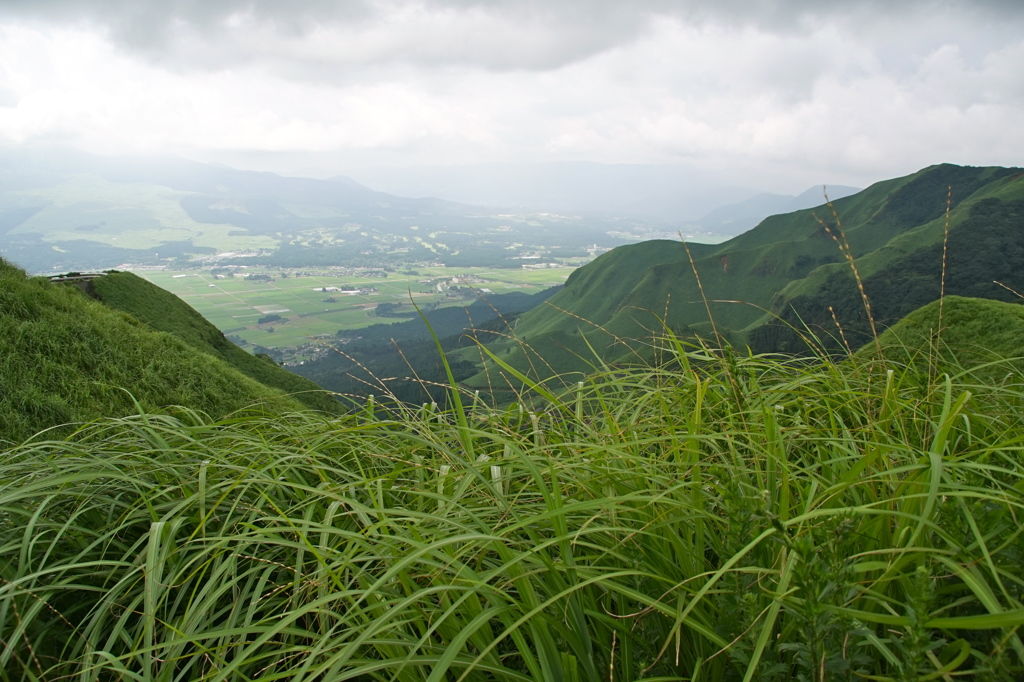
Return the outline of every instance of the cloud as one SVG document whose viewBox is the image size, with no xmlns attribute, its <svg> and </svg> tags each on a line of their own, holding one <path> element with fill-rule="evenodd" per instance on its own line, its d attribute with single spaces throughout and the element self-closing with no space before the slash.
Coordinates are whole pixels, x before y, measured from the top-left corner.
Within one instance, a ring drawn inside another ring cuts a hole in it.
<svg viewBox="0 0 1024 682">
<path fill-rule="evenodd" d="M 647 16 L 615 2 L 589 12 L 584 3 L 498 2 L 475 2 L 356 0 L 341 2 L 313 0 L 301 3 L 284 3 L 273 0 L 245 0 L 140 2 L 136 0 L 36 0 L 16 1 L 0 7 L 0 19 L 33 19 L 53 25 L 100 27 L 121 48 L 146 57 L 167 68 L 218 69 L 253 62 L 282 61 L 316 72 L 316 65 L 362 65 L 378 63 L 414 63 L 423 65 L 468 64 L 496 70 L 554 68 L 596 53 L 641 33 Z"/>
<path fill-rule="evenodd" d="M 0 87 L 0 107 L 8 108 L 16 106 L 18 101 L 16 95 L 6 88 Z"/>
<path fill-rule="evenodd" d="M 0 5 L 0 141 L 63 140 L 97 152 L 154 151 L 229 162 L 243 158 L 277 171 L 285 158 L 336 170 L 355 165 L 568 159 L 619 162 L 687 163 L 731 173 L 738 181 L 796 183 L 779 189 L 798 190 L 822 179 L 856 185 L 940 161 L 1019 164 L 1024 138 L 1018 123 L 1024 110 L 1022 2 L 758 1 L 462 0 L 269 1 L 5 0 Z"/>
<path fill-rule="evenodd" d="M 498 71 L 518 69 L 539 71 L 557 69 L 645 38 L 658 19 L 668 17 L 696 27 L 711 24 L 793 36 L 823 23 L 878 25 L 905 17 L 958 15 L 970 23 L 993 21 L 1013 23 L 1024 18 L 1024 4 L 1011 0 L 905 0 L 897 4 L 887 0 L 717 0 L 713 2 L 662 0 L 627 2 L 616 0 L 306 0 L 300 4 L 268 0 L 7 0 L 0 8 L 0 19 L 32 19 L 52 25 L 100 27 L 115 44 L 166 69 L 205 70 L 231 68 L 250 63 L 273 64 L 288 75 L 330 81 L 338 68 L 394 64 L 415 65 L 422 68 L 462 66 Z"/>
</svg>

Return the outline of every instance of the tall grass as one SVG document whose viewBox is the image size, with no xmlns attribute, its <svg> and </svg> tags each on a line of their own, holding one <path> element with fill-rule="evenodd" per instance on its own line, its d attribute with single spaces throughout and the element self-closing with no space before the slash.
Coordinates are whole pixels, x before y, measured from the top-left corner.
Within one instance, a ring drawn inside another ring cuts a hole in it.
<svg viewBox="0 0 1024 682">
<path fill-rule="evenodd" d="M 140 415 L 91 423 L 65 440 L 16 445 L 0 459 L 0 672 L 9 680 L 547 680 L 582 681 L 1019 678 L 1023 673 L 1024 574 L 1022 424 L 1024 385 L 984 381 L 963 370 L 929 380 L 929 369 L 872 358 L 833 365 L 710 351 L 666 340 L 672 361 L 662 367 L 606 372 L 530 406 L 495 410 L 466 399 L 457 414 L 430 408 L 392 413 L 370 403 L 363 412 L 335 421 L 306 412 L 275 419 L 252 417 L 213 422 L 199 414 Z"/>
</svg>

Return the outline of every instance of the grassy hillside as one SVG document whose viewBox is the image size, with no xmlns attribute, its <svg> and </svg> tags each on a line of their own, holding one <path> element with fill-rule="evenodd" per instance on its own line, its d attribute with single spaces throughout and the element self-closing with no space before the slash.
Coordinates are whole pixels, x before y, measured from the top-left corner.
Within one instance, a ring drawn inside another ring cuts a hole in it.
<svg viewBox="0 0 1024 682">
<path fill-rule="evenodd" d="M 140 407 L 152 411 L 168 406 L 184 406 L 219 418 L 255 403 L 262 403 L 267 411 L 278 413 L 302 408 L 302 404 L 245 376 L 214 357 L 200 352 L 169 333 L 156 333 L 133 318 L 94 302 L 75 287 L 26 277 L 24 272 L 0 260 L 0 441 L 21 441 L 38 431 L 59 425 L 137 413 Z"/>
<path fill-rule="evenodd" d="M 337 414 L 342 412 L 343 406 L 315 383 L 281 368 L 271 360 L 251 355 L 231 342 L 200 314 L 177 297 L 161 288 L 129 272 L 112 272 L 90 282 L 89 293 L 110 308 L 128 313 L 155 330 L 173 334 L 195 349 L 217 357 L 243 374 L 265 385 L 286 393 L 310 408 Z"/>
<path fill-rule="evenodd" d="M 662 265 L 671 264 L 688 259 L 683 243 L 665 240 L 654 240 L 615 249 L 572 273 L 561 292 L 521 316 L 513 329 L 514 339 L 495 341 L 489 345 L 500 357 L 534 376 L 549 376 L 556 373 L 593 371 L 600 368 L 601 362 L 591 350 L 591 346 L 604 359 L 609 360 L 623 354 L 634 355 L 636 344 L 623 343 L 621 339 L 648 339 L 665 331 L 661 321 L 667 308 L 676 306 L 676 302 L 668 298 L 642 297 L 637 293 L 650 291 L 646 285 Z M 468 380 L 474 387 L 500 390 L 503 380 L 487 374 L 480 374 Z M 714 250 L 716 246 L 695 244 L 690 247 L 695 258 Z M 480 353 L 468 348 L 457 357 L 479 361 Z"/>
<path fill-rule="evenodd" d="M 379 407 L 332 421 L 308 414 L 212 422 L 195 415 L 128 417 L 95 424 L 69 440 L 11 446 L 0 460 L 0 680 L 258 680 L 662 682 L 1009 679 L 1024 678 L 1024 533 L 1019 522 L 1024 476 L 1020 455 L 1021 382 L 991 383 L 957 370 L 949 381 L 914 363 L 853 360 L 839 365 L 727 355 L 675 346 L 675 357 L 661 369 L 629 369 L 591 377 L 568 395 L 538 399 L 533 409 L 383 412 Z"/>
<path fill-rule="evenodd" d="M 919 307 L 938 298 L 942 288 L 943 257 L 946 253 L 945 291 L 949 294 L 1009 301 L 1017 297 L 997 282 L 1019 291 L 1024 284 L 1024 177 L 1016 176 L 997 181 L 950 213 L 948 242 L 943 246 L 945 216 L 938 217 L 891 240 L 882 247 L 857 259 L 856 265 L 871 305 L 872 316 L 880 329 L 892 324 Z M 749 337 L 752 345 L 760 350 L 796 351 L 802 345 L 784 327 L 787 323 L 802 328 L 807 326 L 824 338 L 835 334 L 836 329 L 829 310 L 831 306 L 851 343 L 858 346 L 870 340 L 871 333 L 866 311 L 849 266 L 841 264 L 821 268 L 802 280 L 791 283 L 772 302 L 773 317 L 765 317 L 756 324 Z"/>
<path fill-rule="evenodd" d="M 918 364 L 950 365 L 955 368 L 972 367 L 974 373 L 990 376 L 994 380 L 1005 380 L 1007 371 L 1024 371 L 1024 305 L 993 300 L 948 296 L 941 302 L 932 302 L 913 312 L 887 329 L 880 337 L 880 345 L 887 356 L 901 358 L 916 354 Z M 861 348 L 858 354 L 863 360 L 875 353 L 875 346 L 871 344 Z"/>
<path fill-rule="evenodd" d="M 520 340 L 495 344 L 491 350 L 517 371 L 531 373 L 535 358 L 556 354 L 579 359 L 558 368 L 563 372 L 584 371 L 602 362 L 629 359 L 630 353 L 618 339 L 640 339 L 630 344 L 642 358 L 647 353 L 643 342 L 670 330 L 711 339 L 717 335 L 737 345 L 750 344 L 758 351 L 805 351 L 806 345 L 789 328 L 809 325 L 826 339 L 835 332 L 830 304 L 856 346 L 866 341 L 864 309 L 848 263 L 836 240 L 841 240 L 858 267 L 872 300 L 876 300 L 877 322 L 883 327 L 939 296 L 948 188 L 951 186 L 946 293 L 1006 299 L 1010 294 L 992 283 L 993 278 L 1019 290 L 1024 284 L 1024 176 L 1020 169 L 959 167 L 948 164 L 927 168 L 911 176 L 882 182 L 827 206 L 768 218 L 753 230 L 714 247 L 691 248 L 693 264 L 680 244 L 657 242 L 621 247 L 579 270 L 549 304 L 523 315 L 515 331 Z M 472 378 L 474 387 L 504 381 L 495 362 L 488 364 L 489 373 Z"/>
</svg>

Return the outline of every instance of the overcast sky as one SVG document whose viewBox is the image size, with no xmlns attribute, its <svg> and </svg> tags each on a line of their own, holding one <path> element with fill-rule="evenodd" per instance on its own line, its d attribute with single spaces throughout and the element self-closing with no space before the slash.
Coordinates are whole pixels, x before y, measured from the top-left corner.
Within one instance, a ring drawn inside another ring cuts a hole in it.
<svg viewBox="0 0 1024 682">
<path fill-rule="evenodd" d="M 714 0 L 343 0 L 0 0 L 0 145 L 59 143 L 101 153 L 162 153 L 282 172 L 310 170 L 328 174 L 359 166 L 553 160 L 686 164 L 775 191 L 798 191 L 819 182 L 863 185 L 943 161 L 975 165 L 1024 165 L 1024 0 Z"/>
</svg>

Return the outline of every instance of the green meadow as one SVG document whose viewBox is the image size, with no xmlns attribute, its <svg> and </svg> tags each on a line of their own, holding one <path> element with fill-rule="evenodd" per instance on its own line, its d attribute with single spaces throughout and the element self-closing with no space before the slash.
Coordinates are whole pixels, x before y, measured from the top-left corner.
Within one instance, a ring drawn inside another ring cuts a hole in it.
<svg viewBox="0 0 1024 682">
<path fill-rule="evenodd" d="M 476 289 L 480 295 L 520 292 L 531 294 L 563 283 L 574 268 L 512 269 L 413 267 L 416 275 L 402 274 L 410 268 L 398 268 L 386 277 L 358 277 L 341 269 L 317 268 L 301 269 L 249 268 L 230 277 L 217 278 L 207 270 L 138 270 L 136 274 L 178 296 L 226 334 L 236 335 L 249 343 L 274 348 L 288 348 L 308 343 L 319 335 L 333 335 L 338 331 L 356 329 L 378 323 L 398 322 L 405 318 L 376 317 L 374 310 L 382 303 L 399 304 L 398 312 L 414 314 L 413 302 L 419 306 L 446 306 L 465 305 L 478 299 L 469 288 Z M 465 275 L 481 280 L 461 285 L 458 292 L 451 291 L 451 278 Z M 283 318 L 260 326 L 258 320 L 272 313 Z M 350 293 L 328 289 L 350 287 L 360 290 L 377 289 L 366 293 Z M 268 275 L 273 281 L 247 280 L 245 275 Z"/>
</svg>

